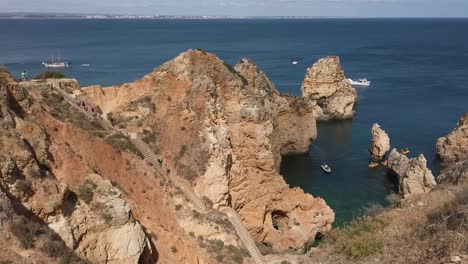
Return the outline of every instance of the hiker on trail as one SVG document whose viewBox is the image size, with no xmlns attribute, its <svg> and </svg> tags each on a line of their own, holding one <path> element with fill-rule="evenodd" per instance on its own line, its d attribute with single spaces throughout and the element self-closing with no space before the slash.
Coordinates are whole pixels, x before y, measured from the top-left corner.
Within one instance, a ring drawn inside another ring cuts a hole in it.
<svg viewBox="0 0 468 264">
<path fill-rule="evenodd" d="M 166 174 L 169 175 L 170 174 L 170 170 L 169 167 L 166 171 Z"/>
<path fill-rule="evenodd" d="M 158 157 L 158 162 L 160 167 L 162 167 L 162 161 L 161 157 Z"/>
<path fill-rule="evenodd" d="M 26 71 L 23 71 L 21 74 L 21 81 L 25 81 L 26 79 Z"/>
</svg>

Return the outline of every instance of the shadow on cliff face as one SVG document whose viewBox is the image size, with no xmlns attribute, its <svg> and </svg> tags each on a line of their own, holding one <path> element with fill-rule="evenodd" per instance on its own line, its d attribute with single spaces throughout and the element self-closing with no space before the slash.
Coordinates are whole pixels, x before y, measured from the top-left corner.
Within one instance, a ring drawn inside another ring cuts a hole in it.
<svg viewBox="0 0 468 264">
<path fill-rule="evenodd" d="M 148 239 L 148 240 L 149 245 L 145 248 L 138 261 L 139 264 L 148 264 L 157 263 L 159 259 L 159 253 L 156 248 L 156 247 L 153 242 L 153 239 Z M 141 225 L 145 234 L 149 238 L 153 237 L 153 235 L 152 234 L 148 232 L 147 228 L 145 226 Z"/>
<path fill-rule="evenodd" d="M 10 197 L 9 197 L 13 205 L 13 215 L 10 216 L 9 229 L 10 233 L 17 239 L 22 248 L 41 251 L 44 255 L 52 259 L 61 261 L 59 263 L 73 263 L 82 264 L 89 263 L 88 260 L 80 258 L 73 250 L 67 247 L 65 243 L 56 232 L 51 229 L 40 219 L 32 212 L 21 204 L 22 203 Z"/>
</svg>

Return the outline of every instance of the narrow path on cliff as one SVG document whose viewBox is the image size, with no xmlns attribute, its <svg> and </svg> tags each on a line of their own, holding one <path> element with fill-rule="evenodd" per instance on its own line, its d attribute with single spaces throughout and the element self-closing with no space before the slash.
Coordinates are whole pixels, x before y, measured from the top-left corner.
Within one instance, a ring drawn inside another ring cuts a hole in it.
<svg viewBox="0 0 468 264">
<path fill-rule="evenodd" d="M 186 187 L 182 182 L 178 180 L 178 176 L 173 175 L 166 165 L 162 161 L 150 148 L 145 142 L 138 138 L 136 134 L 130 134 L 123 132 L 135 146 L 143 155 L 146 160 L 151 163 L 156 172 L 171 182 L 176 188 L 180 189 L 189 202 L 194 206 L 194 208 L 202 213 L 209 213 L 203 202 L 193 191 L 190 187 Z M 228 207 L 221 211 L 227 214 L 229 220 L 234 227 L 238 236 L 248 251 L 250 255 L 256 264 L 263 264 L 264 262 L 263 257 L 247 229 L 243 224 L 242 221 L 236 211 L 229 207 Z M 94 113 L 79 106 L 80 101 L 56 86 L 50 85 L 51 89 L 55 90 L 64 97 L 65 100 L 80 111 L 86 114 L 89 119 L 98 121 L 110 134 L 116 131 L 122 132 L 114 127 L 109 121 L 98 116 Z"/>
</svg>

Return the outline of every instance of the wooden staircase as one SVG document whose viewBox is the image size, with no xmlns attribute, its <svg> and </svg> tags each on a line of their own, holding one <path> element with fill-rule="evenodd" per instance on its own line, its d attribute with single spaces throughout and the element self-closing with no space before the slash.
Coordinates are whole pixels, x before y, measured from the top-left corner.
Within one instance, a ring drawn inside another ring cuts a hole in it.
<svg viewBox="0 0 468 264">
<path fill-rule="evenodd" d="M 124 133 L 135 146 L 143 155 L 146 160 L 150 162 L 158 173 L 170 181 L 175 186 L 182 191 L 187 200 L 191 202 L 195 209 L 203 213 L 208 211 L 201 199 L 191 190 L 183 185 L 171 172 L 163 169 L 164 165 L 158 161 L 158 157 L 150 148 L 146 143 L 134 135 L 135 136 L 129 136 L 128 134 Z M 226 207 L 221 210 L 226 213 L 230 222 L 232 223 L 240 239 L 243 243 L 256 264 L 263 264 L 264 262 L 263 257 L 247 229 L 246 229 L 236 211 L 230 207 Z M 77 108 L 89 118 L 98 122 L 107 130 L 111 130 L 120 131 L 114 127 L 108 120 L 102 118 L 89 110 L 88 111 L 79 106 L 80 101 L 64 91 L 60 88 L 51 85 L 51 88 L 58 92 L 67 101 L 76 108 Z"/>
</svg>

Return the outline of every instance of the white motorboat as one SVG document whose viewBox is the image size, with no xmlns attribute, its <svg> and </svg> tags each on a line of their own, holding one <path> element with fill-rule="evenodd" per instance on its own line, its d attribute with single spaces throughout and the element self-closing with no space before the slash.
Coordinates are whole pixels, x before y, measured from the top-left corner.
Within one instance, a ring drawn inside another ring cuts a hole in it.
<svg viewBox="0 0 468 264">
<path fill-rule="evenodd" d="M 47 68 L 67 68 L 69 67 L 69 63 L 67 62 L 60 62 L 60 56 L 58 53 L 58 58 L 56 62 L 54 62 L 54 57 L 52 53 L 52 59 L 51 63 L 42 62 L 42 66 L 43 65 Z"/>
<path fill-rule="evenodd" d="M 294 65 L 296 65 L 300 62 L 296 61 L 293 61 L 292 64 Z"/>
<path fill-rule="evenodd" d="M 352 84 L 350 85 L 363 86 L 370 86 L 371 82 L 369 81 L 365 78 L 361 79 L 359 79 L 356 81 L 352 79 L 348 79 L 348 81 Z"/>
<path fill-rule="evenodd" d="M 81 64 L 82 67 L 90 67 L 92 65 L 88 64 Z"/>
<path fill-rule="evenodd" d="M 321 167 L 325 172 L 330 173 L 331 172 L 331 168 L 326 164 L 325 163 L 321 165 Z"/>
</svg>

